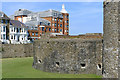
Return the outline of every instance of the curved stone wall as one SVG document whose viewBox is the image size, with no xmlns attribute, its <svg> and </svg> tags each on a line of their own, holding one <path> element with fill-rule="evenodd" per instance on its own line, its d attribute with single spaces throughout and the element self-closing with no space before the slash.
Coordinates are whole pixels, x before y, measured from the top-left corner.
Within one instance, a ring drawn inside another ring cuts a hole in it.
<svg viewBox="0 0 120 80">
<path fill-rule="evenodd" d="M 93 74 L 102 75 L 102 40 L 100 39 L 93 39 L 95 40 L 89 39 L 90 40 L 84 39 L 47 39 L 49 40 L 45 40 L 35 41 L 33 45 L 33 50 L 34 58 L 33 67 L 40 70 L 50 72 L 66 73 L 73 74 Z"/>
</svg>

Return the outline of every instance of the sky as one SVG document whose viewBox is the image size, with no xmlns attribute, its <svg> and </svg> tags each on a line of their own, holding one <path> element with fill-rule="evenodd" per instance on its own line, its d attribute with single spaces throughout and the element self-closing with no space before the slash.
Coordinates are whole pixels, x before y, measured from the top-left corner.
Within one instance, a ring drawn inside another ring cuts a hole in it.
<svg viewBox="0 0 120 80">
<path fill-rule="evenodd" d="M 69 17 L 70 21 L 69 22 L 69 29 L 70 35 L 76 35 L 88 33 L 103 33 L 103 3 L 101 2 L 2 2 L 2 11 L 9 16 L 13 14 L 15 14 L 13 13 L 19 9 L 27 9 L 31 11 L 36 12 L 44 11 L 49 9 L 58 10 L 56 11 L 61 11 L 62 7 L 62 4 L 66 5 L 65 6 L 65 8 L 68 12 L 70 16 Z"/>
</svg>

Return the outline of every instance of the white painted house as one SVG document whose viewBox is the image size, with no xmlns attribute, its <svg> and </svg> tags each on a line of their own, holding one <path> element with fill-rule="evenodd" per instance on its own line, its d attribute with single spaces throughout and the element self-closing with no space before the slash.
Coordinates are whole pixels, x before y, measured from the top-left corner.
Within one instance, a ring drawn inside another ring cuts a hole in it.
<svg viewBox="0 0 120 80">
<path fill-rule="evenodd" d="M 18 44 L 23 43 L 21 44 L 29 43 L 28 36 L 28 31 L 27 26 L 23 23 L 17 20 L 10 20 L 9 34 L 9 39 L 12 45 L 13 44 Z"/>
<path fill-rule="evenodd" d="M 10 19 L 6 16 L 8 15 L 6 15 L 2 12 L 0 10 L 0 41 L 3 43 L 9 43 L 9 42 L 8 38 L 9 40 L 8 34 L 9 34 L 8 30 L 9 26 L 9 21 Z"/>
</svg>

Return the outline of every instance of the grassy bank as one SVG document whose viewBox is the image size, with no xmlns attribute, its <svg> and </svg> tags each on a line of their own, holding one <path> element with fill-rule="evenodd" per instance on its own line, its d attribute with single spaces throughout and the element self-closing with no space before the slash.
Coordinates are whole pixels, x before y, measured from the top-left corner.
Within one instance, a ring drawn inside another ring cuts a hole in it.
<svg viewBox="0 0 120 80">
<path fill-rule="evenodd" d="M 10 59 L 2 59 L 2 72 L 3 70 L 2 75 L 2 77 L 5 78 L 99 78 L 102 76 L 98 76 L 93 74 L 65 74 L 51 73 L 45 72 L 38 70 L 37 70 L 33 68 L 32 67 L 33 58 L 12 58 Z"/>
</svg>

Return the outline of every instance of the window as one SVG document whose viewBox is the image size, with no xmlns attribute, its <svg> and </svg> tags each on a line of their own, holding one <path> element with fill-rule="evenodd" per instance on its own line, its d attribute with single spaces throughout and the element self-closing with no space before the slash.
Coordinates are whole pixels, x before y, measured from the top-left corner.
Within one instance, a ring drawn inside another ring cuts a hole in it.
<svg viewBox="0 0 120 80">
<path fill-rule="evenodd" d="M 66 24 L 66 19 L 65 22 Z"/>
<path fill-rule="evenodd" d="M 5 39 L 5 34 L 3 34 L 3 39 Z"/>
<path fill-rule="evenodd" d="M 47 27 L 46 30 L 47 32 Z"/>
<path fill-rule="evenodd" d="M 42 27 L 42 31 L 44 31 L 44 27 Z"/>
<path fill-rule="evenodd" d="M 5 32 L 5 30 L 6 26 L 3 26 L 3 32 Z"/>
<path fill-rule="evenodd" d="M 1 28 L 1 33 L 3 30 L 2 29 L 2 25 Z"/>
<path fill-rule="evenodd" d="M 2 36 L 1 34 L 1 39 L 3 39 Z"/>
<path fill-rule="evenodd" d="M 55 28 L 57 26 L 56 22 L 55 24 Z"/>
<path fill-rule="evenodd" d="M 38 33 L 37 31 L 35 35 L 39 36 L 38 35 Z"/>
<path fill-rule="evenodd" d="M 17 32 L 18 34 L 19 30 L 17 27 Z"/>
<path fill-rule="evenodd" d="M 66 19 L 66 14 L 65 17 Z"/>
<path fill-rule="evenodd" d="M 65 26 L 66 28 L 66 25 Z"/>
<path fill-rule="evenodd" d="M 54 18 L 51 19 L 54 21 Z"/>
<path fill-rule="evenodd" d="M 57 16 L 57 13 L 54 13 L 54 16 Z"/>
<path fill-rule="evenodd" d="M 58 30 L 59 32 L 59 29 Z"/>
<path fill-rule="evenodd" d="M 1 23 L 5 22 L 3 21 L 2 19 Z"/>
<path fill-rule="evenodd" d="M 52 23 L 52 26 L 54 26 L 54 23 Z"/>
<path fill-rule="evenodd" d="M 11 32 L 13 32 L 13 28 L 11 28 Z"/>
<path fill-rule="evenodd" d="M 20 31 L 21 33 L 21 29 L 20 27 Z"/>
<path fill-rule="evenodd" d="M 69 26 L 70 25 L 67 25 L 67 29 Z"/>
<path fill-rule="evenodd" d="M 67 32 L 66 29 L 65 32 Z"/>
<path fill-rule="evenodd" d="M 55 28 L 55 33 L 57 31 Z"/>
<path fill-rule="evenodd" d="M 13 39 L 13 35 L 11 35 L 11 39 Z"/>
<path fill-rule="evenodd" d="M 69 15 L 67 15 L 67 18 L 69 18 Z"/>
<path fill-rule="evenodd" d="M 67 29 L 67 34 L 69 32 Z"/>
<path fill-rule="evenodd" d="M 59 19 L 58 20 L 59 22 Z"/>
<path fill-rule="evenodd" d="M 51 28 L 49 28 L 49 31 L 51 31 Z"/>
<path fill-rule="evenodd" d="M 8 22 L 8 20 L 6 20 L 6 25 Z"/>
<path fill-rule="evenodd" d="M 15 39 L 15 34 L 14 36 L 14 41 Z M 22 40 L 23 40 L 23 39 L 22 38 Z"/>
<path fill-rule="evenodd" d="M 60 29 L 60 32 L 62 32 L 62 29 Z"/>
<path fill-rule="evenodd" d="M 42 22 L 40 22 L 40 25 L 42 25 Z"/>
<path fill-rule="evenodd" d="M 34 32 L 32 32 L 33 37 L 34 36 Z"/>
<path fill-rule="evenodd" d="M 60 27 L 62 27 L 62 24 L 60 24 Z"/>
<path fill-rule="evenodd" d="M 67 22 L 68 23 L 69 23 L 68 19 Z"/>
<path fill-rule="evenodd" d="M 62 20 L 59 21 L 62 22 Z"/>
<path fill-rule="evenodd" d="M 40 29 L 41 31 L 41 26 Z"/>
<path fill-rule="evenodd" d="M 54 29 L 51 30 L 54 31 Z"/>
<path fill-rule="evenodd" d="M 56 17 L 55 20 L 56 21 L 57 21 Z"/>
<path fill-rule="evenodd" d="M 50 23 L 48 23 L 48 26 L 50 26 Z"/>
<path fill-rule="evenodd" d="M 14 31 L 15 33 L 15 29 L 14 27 Z M 22 32 L 22 29 L 21 30 Z"/>
<path fill-rule="evenodd" d="M 59 28 L 59 23 L 58 26 Z"/>
<path fill-rule="evenodd" d="M 41 37 L 41 32 L 40 35 Z"/>
</svg>

